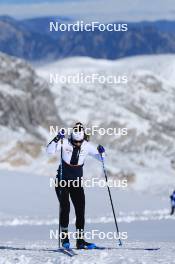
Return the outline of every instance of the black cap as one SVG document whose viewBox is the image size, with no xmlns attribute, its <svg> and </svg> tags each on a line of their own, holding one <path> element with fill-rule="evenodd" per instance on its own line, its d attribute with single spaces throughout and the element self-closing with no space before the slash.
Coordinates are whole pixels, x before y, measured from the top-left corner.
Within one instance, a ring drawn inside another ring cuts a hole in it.
<svg viewBox="0 0 175 264">
<path fill-rule="evenodd" d="M 83 130 L 84 132 L 84 127 L 82 123 L 81 122 L 77 122 L 73 128 L 73 130 L 77 131 L 78 132 L 82 131 Z"/>
</svg>

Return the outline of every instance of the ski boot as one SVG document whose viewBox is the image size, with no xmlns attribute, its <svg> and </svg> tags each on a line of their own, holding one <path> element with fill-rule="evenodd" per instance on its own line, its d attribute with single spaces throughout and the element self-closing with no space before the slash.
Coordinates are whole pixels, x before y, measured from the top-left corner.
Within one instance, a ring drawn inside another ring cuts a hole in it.
<svg viewBox="0 0 175 264">
<path fill-rule="evenodd" d="M 93 243 L 89 243 L 87 242 L 83 239 L 77 239 L 76 245 L 77 249 L 95 249 L 96 247 L 97 246 Z"/>
<path fill-rule="evenodd" d="M 65 238 L 61 239 L 62 247 L 68 249 L 70 248 L 70 244 L 68 236 L 68 232 L 62 232 L 64 233 L 64 237 Z"/>
</svg>

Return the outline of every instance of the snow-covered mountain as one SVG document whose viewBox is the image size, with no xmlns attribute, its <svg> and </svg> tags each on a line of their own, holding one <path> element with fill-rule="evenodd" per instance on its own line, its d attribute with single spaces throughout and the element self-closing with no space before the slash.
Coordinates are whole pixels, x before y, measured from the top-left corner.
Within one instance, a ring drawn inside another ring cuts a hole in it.
<svg viewBox="0 0 175 264">
<path fill-rule="evenodd" d="M 99 60 L 78 57 L 70 59 L 66 59 L 42 67 L 38 69 L 38 73 L 49 81 L 51 74 L 57 74 L 59 77 L 67 75 L 67 81 L 69 77 L 80 73 L 84 76 L 90 76 L 95 73 L 103 76 L 112 75 L 118 77 L 127 76 L 128 82 L 117 84 L 101 84 L 97 82 L 94 84 L 88 84 L 82 83 L 78 84 L 62 83 L 62 81 L 54 84 L 51 89 L 56 98 L 56 103 L 59 114 L 67 125 L 71 125 L 74 120 L 80 120 L 89 126 L 97 124 L 101 127 L 121 128 L 126 127 L 128 131 L 128 136 L 100 136 L 96 134 L 92 137 L 92 141 L 98 142 L 103 144 L 107 147 L 108 155 L 108 166 L 110 174 L 114 176 L 127 177 L 132 182 L 133 180 L 138 188 L 147 189 L 153 185 L 159 190 L 166 182 L 167 186 L 175 185 L 174 172 L 171 166 L 171 161 L 174 157 L 175 153 L 175 141 L 174 143 L 175 131 L 175 56 L 169 55 L 158 56 L 139 56 L 115 61 Z"/>
<path fill-rule="evenodd" d="M 50 123 L 58 123 L 58 117 L 56 113 L 53 96 L 50 91 L 46 81 L 38 76 L 29 64 L 19 59 L 13 58 L 1 53 L 0 54 L 0 143 L 1 147 L 0 154 L 0 167 L 10 168 L 8 167 L 16 168 L 28 166 L 39 157 L 41 151 L 41 147 L 45 141 L 45 132 Z"/>
<path fill-rule="evenodd" d="M 0 17 L 0 51 L 5 53 L 11 55 L 25 59 L 29 61 L 51 61 L 63 58 L 79 56 L 86 56 L 94 58 L 104 58 L 114 60 L 120 58 L 138 55 L 149 54 L 162 54 L 175 53 L 175 44 L 174 21 L 163 20 L 150 22 L 143 22 L 131 23 L 126 20 L 129 31 L 121 32 L 101 31 L 97 30 L 89 31 L 75 31 L 49 32 L 49 21 L 57 21 L 60 23 L 76 23 L 76 18 L 62 17 L 38 17 L 30 19 L 19 20 L 5 15 Z M 117 25 L 121 23 L 120 19 L 119 21 L 111 21 Z"/>
<path fill-rule="evenodd" d="M 61 60 L 57 62 L 38 67 L 34 69 L 23 61 L 0 53 L 0 108 L 1 118 L 0 141 L 1 147 L 0 168 L 34 171 L 40 174 L 54 175 L 58 165 L 55 159 L 48 159 L 43 151 L 47 141 L 51 139 L 49 135 L 49 125 L 58 125 L 71 126 L 77 120 L 84 122 L 88 126 L 96 125 L 106 128 L 127 128 L 128 135 L 112 136 L 96 134 L 90 138 L 95 143 L 102 143 L 107 148 L 107 167 L 110 175 L 122 179 L 127 178 L 133 187 L 141 190 L 164 191 L 175 186 L 174 170 L 171 163 L 175 154 L 175 125 L 174 121 L 175 115 L 175 56 L 171 55 L 133 57 L 115 61 L 101 60 L 80 57 Z M 83 82 L 78 84 L 58 82 L 49 86 L 50 73 L 68 77 L 80 73 L 84 76 L 91 76 L 95 73 L 101 76 L 115 76 L 119 79 L 127 76 L 127 83 L 103 84 L 97 82 L 89 84 Z M 101 165 L 94 172 L 94 167 L 97 168 L 97 164 L 91 158 L 85 170 L 86 175 L 97 176 L 101 171 Z"/>
</svg>

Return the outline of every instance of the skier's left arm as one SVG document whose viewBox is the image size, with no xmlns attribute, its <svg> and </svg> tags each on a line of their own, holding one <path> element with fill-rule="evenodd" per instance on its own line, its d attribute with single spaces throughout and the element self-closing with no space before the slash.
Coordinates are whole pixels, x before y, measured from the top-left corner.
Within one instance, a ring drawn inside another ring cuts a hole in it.
<svg viewBox="0 0 175 264">
<path fill-rule="evenodd" d="M 93 145 L 89 143 L 88 146 L 88 155 L 89 155 L 95 158 L 100 161 L 101 161 L 101 155 L 103 159 L 105 156 L 105 150 L 103 146 L 101 145 L 99 145 L 96 147 Z"/>
</svg>

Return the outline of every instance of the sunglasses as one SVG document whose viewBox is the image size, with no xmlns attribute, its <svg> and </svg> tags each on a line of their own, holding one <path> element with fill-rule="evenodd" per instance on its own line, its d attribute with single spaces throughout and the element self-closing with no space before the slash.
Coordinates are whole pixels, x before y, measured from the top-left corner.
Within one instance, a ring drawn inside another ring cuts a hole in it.
<svg viewBox="0 0 175 264">
<path fill-rule="evenodd" d="M 75 140 L 73 140 L 73 143 L 76 144 L 82 144 L 84 140 L 79 141 Z"/>
</svg>

